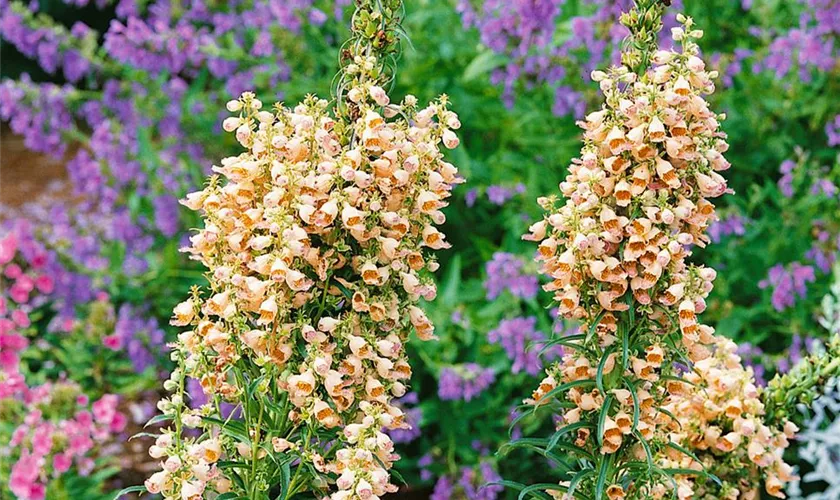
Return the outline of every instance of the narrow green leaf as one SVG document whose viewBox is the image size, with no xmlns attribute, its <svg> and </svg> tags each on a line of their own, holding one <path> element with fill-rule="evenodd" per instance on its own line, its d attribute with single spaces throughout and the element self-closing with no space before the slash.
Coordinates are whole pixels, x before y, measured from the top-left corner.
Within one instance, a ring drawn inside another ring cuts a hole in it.
<svg viewBox="0 0 840 500">
<path fill-rule="evenodd" d="M 661 407 L 657 407 L 657 410 L 662 413 L 667 415 L 679 425 L 680 429 L 682 428 L 682 424 L 681 423 L 670 411 L 666 409 Z"/>
<path fill-rule="evenodd" d="M 645 451 L 648 466 L 648 470 L 651 471 L 655 466 L 653 458 L 649 444 L 647 442 L 638 430 L 634 430 L 633 434 L 642 445 Z"/>
<path fill-rule="evenodd" d="M 676 475 L 680 475 L 703 476 L 713 481 L 720 486 L 722 486 L 721 480 L 716 476 L 705 471 L 698 471 L 693 469 L 679 468 L 667 468 L 661 470 L 671 476 Z"/>
<path fill-rule="evenodd" d="M 603 383 L 603 379 L 605 367 L 609 357 L 614 349 L 611 345 L 602 355 L 597 369 L 596 376 L 596 384 L 601 394 L 606 394 Z"/>
<path fill-rule="evenodd" d="M 637 394 L 636 393 L 634 385 L 625 377 L 623 377 L 624 382 L 631 394 L 633 401 L 633 419 L 632 432 L 636 431 L 640 417 L 640 406 Z"/>
<path fill-rule="evenodd" d="M 147 422 L 144 426 L 144 428 L 147 427 L 163 422 L 168 421 L 173 419 L 173 415 L 162 414 L 154 417 Z"/>
<path fill-rule="evenodd" d="M 596 500 L 603 500 L 606 486 L 607 477 L 610 471 L 613 455 L 602 455 L 598 476 L 596 484 L 595 495 Z"/>
<path fill-rule="evenodd" d="M 568 488 L 555 483 L 538 483 L 525 487 L 519 494 L 518 500 L 524 500 L 529 495 L 545 499 L 550 499 L 553 497 L 543 492 L 546 490 L 554 490 L 564 492 L 566 492 Z"/>
<path fill-rule="evenodd" d="M 144 493 L 148 490 L 143 486 L 132 486 L 123 489 L 116 493 L 114 500 L 119 500 L 123 496 L 132 493 Z"/>
<path fill-rule="evenodd" d="M 475 79 L 483 74 L 488 73 L 494 69 L 502 65 L 506 62 L 506 58 L 490 50 L 486 50 L 474 58 L 469 64 L 464 71 L 463 78 L 464 82 L 468 82 Z"/>
<path fill-rule="evenodd" d="M 691 458 L 697 462 L 702 465 L 702 463 L 698 457 L 695 454 L 678 444 L 673 442 L 669 442 L 665 445 L 680 452 Z"/>
<path fill-rule="evenodd" d="M 629 330 L 620 324 L 619 323 L 619 328 L 621 332 L 622 344 L 622 362 L 623 370 L 626 371 L 629 366 Z"/>
<path fill-rule="evenodd" d="M 597 439 L 599 447 L 603 445 L 604 428 L 606 419 L 609 415 L 609 411 L 611 407 L 614 396 L 610 394 L 610 395 L 606 397 L 600 411 L 598 424 L 597 435 Z"/>
<path fill-rule="evenodd" d="M 595 475 L 595 469 L 587 469 L 579 472 L 573 477 L 569 484 L 568 491 L 568 495 L 574 496 L 576 490 L 579 485 L 583 480 Z"/>
<path fill-rule="evenodd" d="M 582 428 L 590 427 L 590 424 L 586 422 L 579 422 L 563 426 L 554 433 L 551 438 L 546 449 L 547 451 L 551 451 L 559 442 L 559 441 L 564 435 L 575 432 L 579 429 Z"/>
<path fill-rule="evenodd" d="M 291 473 L 290 466 L 288 462 L 287 462 L 282 465 L 280 469 L 281 481 L 281 490 L 280 494 L 277 498 L 277 500 L 284 500 L 288 498 L 291 478 Z"/>
<path fill-rule="evenodd" d="M 576 387 L 592 387 L 596 385 L 594 380 L 577 380 L 559 385 L 544 395 L 541 401 L 544 401 L 552 398 L 559 393 L 562 393 Z"/>
<path fill-rule="evenodd" d="M 595 333 L 596 328 L 604 316 L 607 312 L 605 308 L 598 314 L 593 322 L 590 326 L 585 340 L 585 344 L 589 344 Z"/>
<path fill-rule="evenodd" d="M 524 484 L 513 481 L 507 480 L 499 480 L 492 482 L 488 483 L 488 485 L 498 485 L 514 489 L 518 491 L 523 489 L 526 487 Z"/>
</svg>

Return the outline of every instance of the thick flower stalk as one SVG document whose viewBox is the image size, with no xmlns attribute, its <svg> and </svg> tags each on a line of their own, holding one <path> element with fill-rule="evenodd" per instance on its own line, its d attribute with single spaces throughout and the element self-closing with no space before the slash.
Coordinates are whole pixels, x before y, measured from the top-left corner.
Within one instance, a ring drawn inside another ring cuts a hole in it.
<svg viewBox="0 0 840 500">
<path fill-rule="evenodd" d="M 706 71 L 695 41 L 703 36 L 690 19 L 678 16 L 683 26 L 672 30 L 676 50 L 660 51 L 655 47 L 665 5 L 657 0 L 637 0 L 635 9 L 621 17 L 632 34 L 622 54 L 622 66 L 592 73 L 606 98 L 602 109 L 588 115 L 582 123 L 585 144 L 560 187 L 564 198 L 546 197 L 538 201 L 548 213 L 524 238 L 540 242 L 537 259 L 551 281 L 544 288 L 554 293 L 562 317 L 582 322 L 581 334 L 555 340 L 566 348 L 563 360 L 548 369 L 545 378 L 527 403 L 534 406 L 551 405 L 560 411 L 563 420 L 546 450 L 561 445 L 582 467 L 569 466 L 557 490 L 570 499 L 581 491 L 598 498 L 660 498 L 673 494 L 690 499 L 704 485 L 718 481 L 688 447 L 729 452 L 750 441 L 749 458 L 756 467 L 768 470 L 768 491 L 779 495 L 780 482 L 791 475 L 781 459 L 785 435 L 759 425 L 762 409 L 749 371 L 744 371 L 728 344 L 715 336 L 714 329 L 697 321 L 715 277 L 715 270 L 687 263 L 692 247 L 708 244 L 707 226 L 717 219 L 711 199 L 727 192 L 726 180 L 719 174 L 731 166 L 723 156 L 729 146 L 719 124 L 723 117 L 711 111 L 703 96 L 713 92 L 715 72 Z M 749 439 L 748 426 L 762 434 L 760 454 Z M 723 430 L 742 431 L 742 442 Z M 716 405 L 727 410 L 725 424 Z M 742 456 L 729 453 L 727 460 L 738 461 Z M 714 427 L 721 432 L 696 432 Z"/>
<path fill-rule="evenodd" d="M 168 498 L 203 498 L 212 492 L 259 498 L 288 498 L 300 492 L 328 493 L 335 499 L 374 498 L 396 490 L 388 471 L 398 457 L 385 430 L 407 428 L 402 410 L 392 400 L 404 395 L 411 373 L 404 347 L 412 331 L 422 340 L 434 339 L 434 327 L 417 303 L 421 297 L 432 301 L 437 291 L 431 275 L 438 267 L 431 251 L 449 247 L 437 226 L 445 221 L 442 210 L 453 186 L 461 181 L 454 166 L 444 160 L 440 147 L 455 148 L 460 124 L 444 97 L 420 109 L 413 95 L 392 104 L 383 86 L 390 77 L 383 59 L 394 51 L 399 2 L 359 2 L 354 19 L 354 39 L 346 46 L 335 115 L 326 100 L 311 96 L 291 109 L 278 104 L 270 111 L 250 92 L 226 106 L 234 114 L 222 124 L 246 150 L 241 154 L 223 159 L 203 190 L 189 195 L 183 204 L 203 214 L 204 226 L 192 237 L 188 252 L 208 268 L 209 287 L 176 307 L 172 323 L 186 328 L 172 348 L 178 367 L 166 385 L 176 393 L 158 406 L 175 424 L 164 431 L 150 451 L 163 465 L 145 484 L 148 490 Z M 198 380 L 211 402 L 199 408 L 188 408 L 183 396 L 187 377 Z M 202 429 L 199 438 L 186 437 L 181 425 Z M 234 407 L 223 413 L 223 402 Z"/>
<path fill-rule="evenodd" d="M 808 356 L 793 367 L 788 373 L 778 374 L 769 382 L 767 387 L 762 394 L 762 399 L 767 409 L 767 419 L 772 422 L 783 423 L 789 419 L 802 418 L 797 408 L 810 407 L 814 400 L 823 393 L 823 388 L 832 380 L 840 377 L 840 334 L 835 333 L 826 343 L 825 350 L 821 350 Z"/>
</svg>

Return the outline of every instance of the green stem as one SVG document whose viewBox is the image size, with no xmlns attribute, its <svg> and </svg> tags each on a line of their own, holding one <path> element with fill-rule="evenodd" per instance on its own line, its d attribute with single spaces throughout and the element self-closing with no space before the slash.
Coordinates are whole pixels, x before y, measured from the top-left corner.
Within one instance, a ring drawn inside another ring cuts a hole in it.
<svg viewBox="0 0 840 500">
<path fill-rule="evenodd" d="M 264 413 L 264 404 L 260 398 L 260 408 L 256 427 L 254 430 L 254 435 L 252 439 L 251 456 L 252 461 L 251 474 L 251 498 L 256 498 L 257 488 L 257 466 L 259 459 L 259 454 L 262 422 Z"/>
<path fill-rule="evenodd" d="M 179 376 L 178 395 L 182 403 L 176 406 L 176 418 L 175 422 L 176 428 L 175 442 L 180 452 L 183 448 L 182 443 L 182 418 L 184 402 L 185 384 L 185 374 L 184 367 L 185 363 L 182 352 L 179 348 L 179 358 L 178 362 Z"/>
<path fill-rule="evenodd" d="M 290 498 L 297 493 L 298 483 L 303 467 L 302 463 L 299 463 L 294 475 L 291 480 L 289 486 L 289 491 L 285 498 Z M 310 428 L 306 427 L 303 441 L 304 443 L 304 449 L 300 456 L 303 456 L 308 451 L 309 445 L 309 429 Z"/>
</svg>

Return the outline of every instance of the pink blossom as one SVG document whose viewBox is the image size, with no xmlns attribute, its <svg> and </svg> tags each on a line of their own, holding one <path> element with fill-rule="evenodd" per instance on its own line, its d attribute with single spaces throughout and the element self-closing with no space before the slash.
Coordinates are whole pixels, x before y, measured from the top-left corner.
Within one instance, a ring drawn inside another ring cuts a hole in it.
<svg viewBox="0 0 840 500">
<path fill-rule="evenodd" d="M 116 414 L 118 399 L 116 395 L 109 394 L 104 396 L 93 404 L 92 408 L 94 419 L 99 423 L 110 424 L 113 420 Z"/>
<path fill-rule="evenodd" d="M 122 345 L 122 340 L 117 334 L 113 334 L 103 338 L 103 345 L 108 348 L 115 351 L 121 349 Z"/>
<path fill-rule="evenodd" d="M 17 286 L 26 291 L 31 292 L 35 287 L 35 280 L 30 276 L 25 274 L 21 274 L 16 280 L 15 286 Z"/>
<path fill-rule="evenodd" d="M 16 496 L 23 500 L 43 500 L 45 492 L 43 486 L 36 483 L 41 469 L 43 465 L 43 459 L 39 457 L 32 455 L 29 451 L 24 449 L 19 459 L 12 468 L 9 480 L 9 488 Z"/>
<path fill-rule="evenodd" d="M 53 446 L 53 439 L 54 429 L 52 425 L 48 424 L 42 424 L 34 431 L 32 438 L 32 444 L 33 452 L 41 456 L 49 454 Z"/>
<path fill-rule="evenodd" d="M 53 278 L 47 275 L 41 275 L 35 280 L 35 285 L 40 292 L 44 294 L 49 294 L 53 292 L 55 284 Z"/>
<path fill-rule="evenodd" d="M 24 328 L 29 327 L 31 323 L 29 319 L 28 315 L 24 310 L 20 309 L 15 309 L 11 314 L 12 319 L 19 327 Z"/>
<path fill-rule="evenodd" d="M 110 423 L 110 429 L 112 433 L 117 433 L 122 432 L 125 428 L 127 424 L 127 418 L 125 414 L 117 412 L 114 416 Z"/>
<path fill-rule="evenodd" d="M 4 335 L 14 331 L 14 323 L 10 320 L 6 318 L 0 318 L 0 335 Z M 2 345 L 1 341 L 0 345 Z"/>
<path fill-rule="evenodd" d="M 48 262 L 48 258 L 47 254 L 39 252 L 32 257 L 30 264 L 34 269 L 40 269 L 44 267 Z"/>
<path fill-rule="evenodd" d="M 6 398 L 25 391 L 26 387 L 25 382 L 22 375 L 18 373 L 12 373 L 10 374 L 6 374 L 5 379 L 6 380 L 0 381 L 0 399 Z"/>
<path fill-rule="evenodd" d="M 72 463 L 72 457 L 68 455 L 63 453 L 58 453 L 53 458 L 53 468 L 57 474 L 62 474 L 67 471 L 71 467 Z"/>
<path fill-rule="evenodd" d="M 16 333 L 0 333 L 0 347 L 4 350 L 19 351 L 27 347 L 28 343 L 27 339 L 21 335 Z"/>
<path fill-rule="evenodd" d="M 4 274 L 7 278 L 12 279 L 16 279 L 22 275 L 22 271 L 20 267 L 16 264 L 11 264 L 5 268 Z"/>
<path fill-rule="evenodd" d="M 4 238 L 0 240 L 0 265 L 4 265 L 10 262 L 16 254 L 18 242 L 14 234 L 9 234 Z"/>
<path fill-rule="evenodd" d="M 16 284 L 11 287 L 9 294 L 12 299 L 19 304 L 24 304 L 28 302 L 29 296 L 29 290 L 27 290 L 16 283 Z"/>
<path fill-rule="evenodd" d="M 12 372 L 16 371 L 19 363 L 19 359 L 18 355 L 14 352 L 10 351 L 2 351 L 0 354 L 0 371 L 7 372 Z M 0 390 L 0 398 L 5 397 L 4 391 Z"/>
</svg>

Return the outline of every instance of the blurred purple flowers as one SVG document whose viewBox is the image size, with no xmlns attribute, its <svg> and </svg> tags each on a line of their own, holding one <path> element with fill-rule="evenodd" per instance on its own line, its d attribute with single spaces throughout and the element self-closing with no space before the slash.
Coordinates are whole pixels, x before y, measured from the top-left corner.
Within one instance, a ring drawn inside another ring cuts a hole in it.
<svg viewBox="0 0 840 500">
<path fill-rule="evenodd" d="M 459 0 L 457 7 L 465 27 L 475 27 L 478 31 L 482 42 L 491 52 L 504 57 L 499 66 L 492 70 L 490 81 L 503 87 L 503 100 L 508 107 L 513 105 L 518 87 L 529 89 L 537 85 L 547 85 L 554 90 L 552 112 L 556 115 L 582 117 L 586 107 L 585 95 L 580 91 L 582 82 L 588 82 L 591 71 L 606 64 L 618 62 L 620 45 L 627 35 L 626 29 L 617 22 L 620 14 L 633 4 L 630 0 L 587 0 L 566 5 L 566 0 L 534 0 L 530 1 L 484 0 L 478 8 L 469 0 Z M 562 22 L 565 7 L 569 7 L 569 23 Z M 666 30 L 673 24 L 672 15 L 665 18 Z M 682 8 L 676 0 L 674 12 Z"/>
<path fill-rule="evenodd" d="M 154 318 L 146 318 L 139 314 L 129 304 L 124 304 L 119 309 L 113 337 L 113 344 L 116 348 L 125 350 L 136 371 L 140 372 L 150 366 L 156 365 L 157 361 L 163 357 L 165 334 Z"/>
<path fill-rule="evenodd" d="M 419 402 L 419 395 L 415 392 L 409 392 L 394 402 L 404 413 L 405 422 L 411 427 L 404 429 L 394 429 L 386 430 L 386 432 L 391 438 L 394 443 L 401 444 L 409 443 L 417 439 L 422 433 L 420 427 L 420 423 L 422 416 L 422 412 L 421 408 L 417 406 Z"/>
<path fill-rule="evenodd" d="M 501 321 L 497 328 L 488 332 L 488 340 L 492 343 L 501 345 L 508 356 L 513 362 L 511 369 L 514 374 L 523 371 L 533 376 L 538 375 L 543 370 L 543 365 L 539 355 L 541 348 L 541 343 L 547 339 L 545 333 L 536 330 L 537 317 L 531 317 L 520 317 Z M 548 359 L 552 359 L 562 355 L 562 348 L 558 346 L 548 349 L 544 356 Z"/>
<path fill-rule="evenodd" d="M 495 483 L 502 479 L 490 462 L 485 460 L 479 463 L 477 467 L 462 467 L 457 481 L 447 476 L 441 476 L 436 483 L 430 500 L 453 500 L 457 498 L 465 498 L 469 500 L 494 500 L 504 491 L 504 487 Z"/>
<path fill-rule="evenodd" d="M 496 299 L 502 292 L 506 290 L 516 297 L 526 299 L 531 299 L 537 296 L 539 288 L 538 277 L 533 274 L 526 274 L 524 270 L 525 264 L 523 260 L 514 254 L 502 252 L 496 252 L 491 260 L 487 262 L 485 268 L 487 277 L 484 283 L 488 300 Z"/>
<path fill-rule="evenodd" d="M 766 279 L 759 283 L 760 289 L 772 288 L 772 296 L 771 301 L 774 309 L 780 312 L 795 305 L 797 298 L 804 298 L 807 294 L 807 284 L 816 281 L 814 269 L 811 265 L 804 265 L 799 262 L 794 262 L 788 265 L 778 264 L 771 268 Z"/>
<path fill-rule="evenodd" d="M 711 224 L 708 229 L 708 235 L 713 243 L 719 243 L 724 238 L 732 235 L 739 236 L 743 236 L 746 231 L 746 227 L 750 221 L 746 218 L 738 214 L 730 214 Z"/>
<path fill-rule="evenodd" d="M 768 70 L 773 72 L 777 78 L 783 78 L 794 72 L 803 81 L 810 81 L 814 70 L 823 72 L 831 70 L 835 66 L 838 56 L 838 48 L 835 43 L 835 39 L 840 33 L 840 18 L 837 14 L 840 9 L 840 3 L 836 0 L 797 0 L 804 9 L 798 20 L 797 26 L 787 32 L 777 36 L 772 41 L 764 58 L 755 64 L 754 71 Z"/>
<path fill-rule="evenodd" d="M 438 384 L 438 395 L 441 400 L 457 400 L 470 401 L 479 395 L 495 381 L 495 371 L 491 368 L 485 368 L 475 363 L 468 363 L 444 368 L 440 372 Z"/>
</svg>

